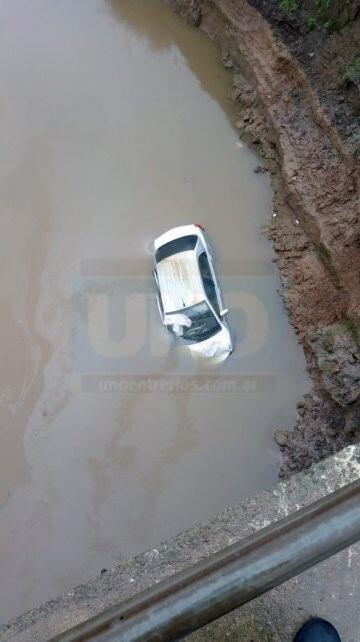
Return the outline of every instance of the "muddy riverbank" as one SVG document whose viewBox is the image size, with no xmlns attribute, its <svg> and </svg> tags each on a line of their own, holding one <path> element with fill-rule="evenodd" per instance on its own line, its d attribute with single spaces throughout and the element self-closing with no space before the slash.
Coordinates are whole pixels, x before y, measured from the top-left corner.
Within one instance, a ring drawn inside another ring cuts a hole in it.
<svg viewBox="0 0 360 642">
<path fill-rule="evenodd" d="M 298 34 L 276 19 L 277 3 L 251 2 L 263 10 L 264 16 L 245 0 L 173 0 L 171 5 L 193 25 L 199 27 L 220 44 L 224 64 L 233 73 L 233 99 L 243 107 L 238 124 L 240 136 L 250 138 L 263 160 L 257 171 L 270 171 L 274 192 L 273 216 L 266 233 L 272 241 L 282 283 L 281 293 L 292 324 L 304 349 L 314 389 L 299 402 L 296 426 L 280 426 L 274 436 L 283 453 L 282 476 L 303 468 L 359 438 L 360 432 L 360 240 L 357 96 L 358 88 L 356 78 L 348 80 L 356 46 L 359 23 L 352 22 L 335 34 L 316 28 L 304 33 L 298 18 Z M 274 24 L 275 33 L 267 19 Z M 331 65 L 325 63 L 331 57 Z"/>
</svg>

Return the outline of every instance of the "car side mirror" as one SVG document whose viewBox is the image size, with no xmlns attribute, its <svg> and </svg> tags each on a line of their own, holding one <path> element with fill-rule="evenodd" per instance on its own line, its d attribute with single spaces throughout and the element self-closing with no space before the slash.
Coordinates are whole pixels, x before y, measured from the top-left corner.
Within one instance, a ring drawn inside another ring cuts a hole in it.
<svg viewBox="0 0 360 642">
<path fill-rule="evenodd" d="M 228 309 L 225 309 L 220 312 L 220 316 L 223 317 L 227 315 L 229 311 Z"/>
</svg>

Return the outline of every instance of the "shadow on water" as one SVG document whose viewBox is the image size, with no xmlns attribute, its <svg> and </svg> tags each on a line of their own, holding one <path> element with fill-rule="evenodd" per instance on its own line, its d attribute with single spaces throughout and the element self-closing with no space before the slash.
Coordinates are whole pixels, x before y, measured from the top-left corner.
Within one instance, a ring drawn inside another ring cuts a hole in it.
<svg viewBox="0 0 360 642">
<path fill-rule="evenodd" d="M 153 51 L 159 51 L 173 47 L 178 47 L 185 59 L 189 68 L 198 79 L 202 89 L 214 99 L 224 111 L 233 126 L 238 115 L 230 98 L 232 91 L 232 80 L 231 75 L 223 66 L 221 60 L 221 53 L 218 46 L 199 30 L 188 25 L 160 0 L 110 0 L 106 0 L 117 19 L 146 41 Z"/>
</svg>

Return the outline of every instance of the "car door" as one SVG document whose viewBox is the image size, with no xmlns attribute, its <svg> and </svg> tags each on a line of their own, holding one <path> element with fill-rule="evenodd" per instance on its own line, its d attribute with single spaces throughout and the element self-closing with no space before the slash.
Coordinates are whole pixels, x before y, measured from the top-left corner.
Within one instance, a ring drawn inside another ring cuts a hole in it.
<svg viewBox="0 0 360 642">
<path fill-rule="evenodd" d="M 211 259 L 206 249 L 202 249 L 198 255 L 198 263 L 201 276 L 205 293 L 211 305 L 219 317 L 221 317 L 221 313 L 222 305 L 219 293 L 219 289 L 216 280 L 215 274 L 211 263 Z"/>
</svg>

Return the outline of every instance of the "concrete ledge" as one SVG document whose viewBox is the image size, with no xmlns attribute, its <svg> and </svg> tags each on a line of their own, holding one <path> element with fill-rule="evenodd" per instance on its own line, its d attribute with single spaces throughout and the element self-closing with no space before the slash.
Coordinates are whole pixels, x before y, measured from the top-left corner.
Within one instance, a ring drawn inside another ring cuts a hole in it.
<svg viewBox="0 0 360 642">
<path fill-rule="evenodd" d="M 287 480 L 274 488 L 231 508 L 162 544 L 157 548 L 137 556 L 87 583 L 0 627 L 0 641 L 5 642 L 12 640 L 19 642 L 43 642 L 81 621 L 153 584 L 165 577 L 234 542 L 360 477 L 360 446 L 351 446 L 340 453 Z M 323 563 L 191 636 L 194 642 L 233 640 L 244 642 L 290 642 L 297 626 L 310 616 L 316 614 L 332 620 L 341 632 L 343 642 L 357 642 L 360 629 L 360 613 L 358 608 L 360 583 L 360 545 L 358 544 Z"/>
</svg>

